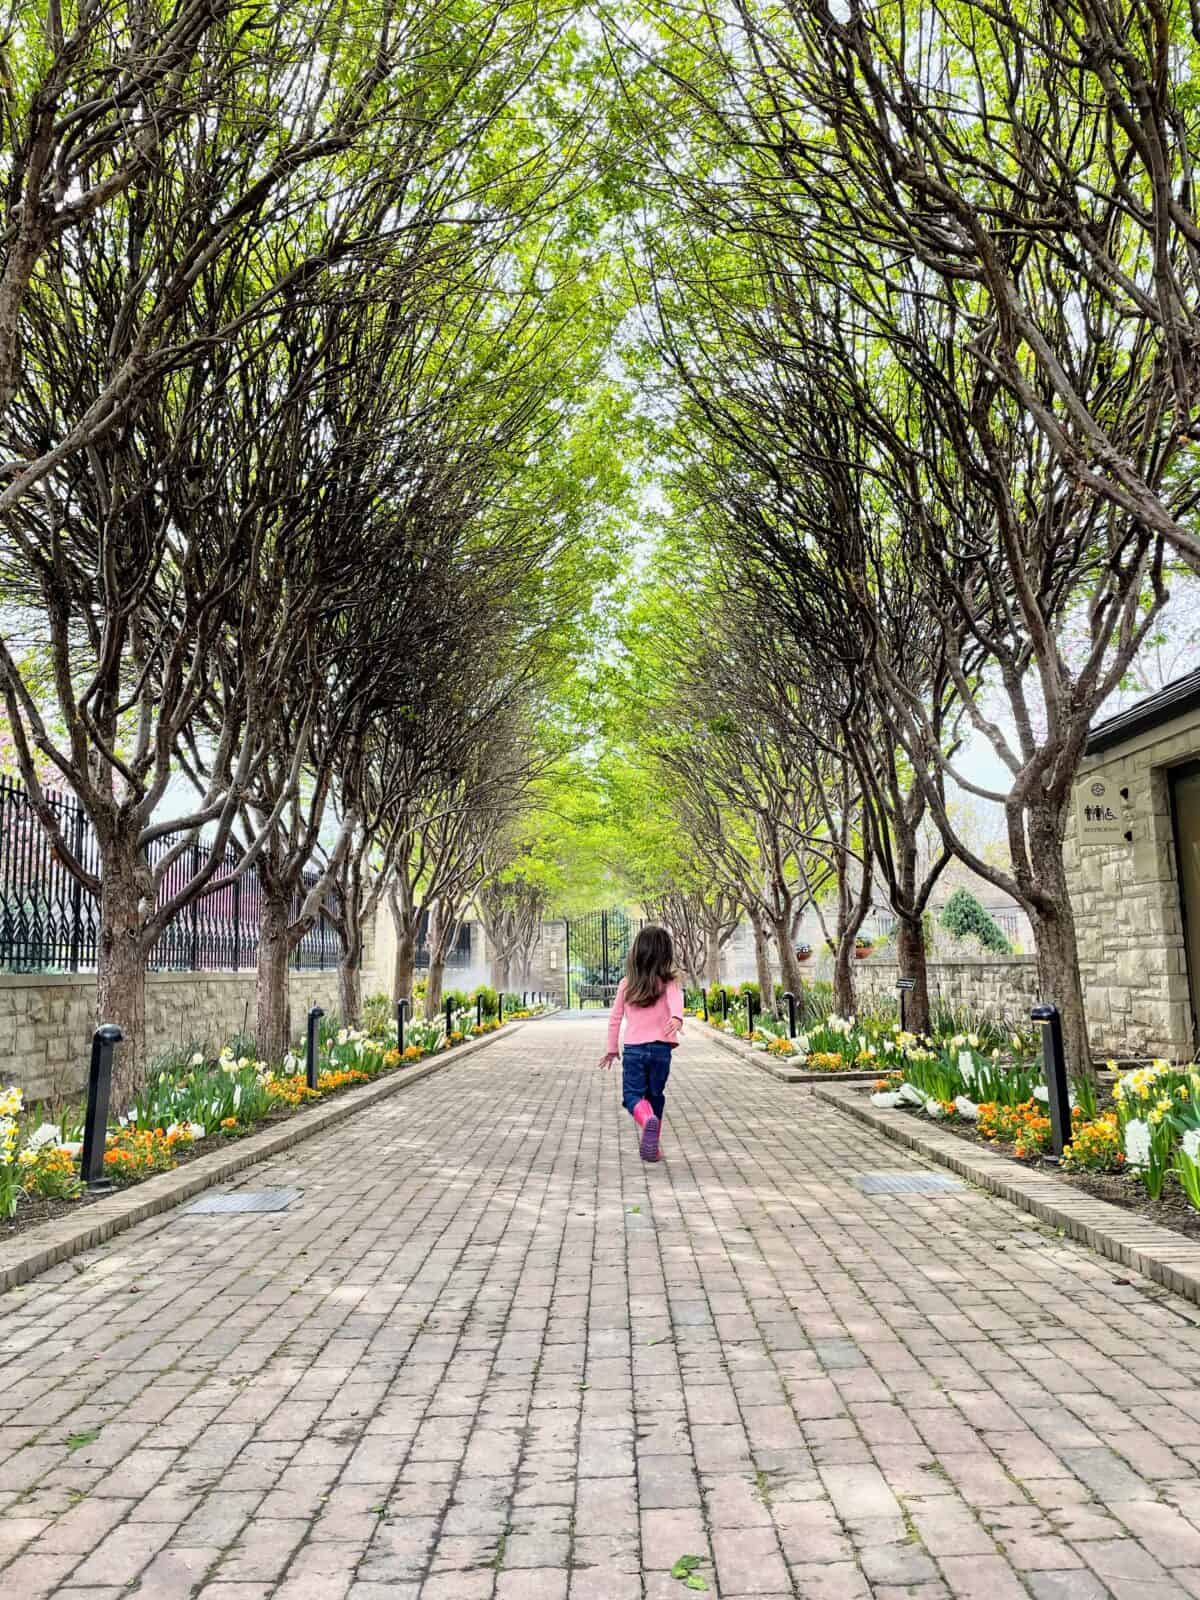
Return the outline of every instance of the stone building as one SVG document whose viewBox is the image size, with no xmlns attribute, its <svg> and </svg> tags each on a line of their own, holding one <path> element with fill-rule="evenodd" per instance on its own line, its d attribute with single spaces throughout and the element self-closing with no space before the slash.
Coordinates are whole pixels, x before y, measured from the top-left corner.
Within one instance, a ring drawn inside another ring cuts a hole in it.
<svg viewBox="0 0 1200 1600">
<path fill-rule="evenodd" d="M 1197 1016 L 1200 1011 L 1200 670 L 1094 727 L 1085 752 L 1068 829 L 1068 860 L 1092 1046 L 1095 1055 L 1193 1057 L 1197 1046 Z"/>
</svg>

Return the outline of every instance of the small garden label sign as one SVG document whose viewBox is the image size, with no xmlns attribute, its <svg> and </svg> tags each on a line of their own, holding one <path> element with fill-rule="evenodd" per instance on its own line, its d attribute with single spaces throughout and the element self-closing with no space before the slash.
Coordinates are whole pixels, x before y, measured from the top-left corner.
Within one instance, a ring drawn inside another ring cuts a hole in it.
<svg viewBox="0 0 1200 1600">
<path fill-rule="evenodd" d="M 1110 780 L 1093 776 L 1082 779 L 1076 786 L 1076 809 L 1077 835 L 1080 845 L 1106 845 L 1124 843 L 1129 825 L 1125 815 L 1125 804 L 1120 787 Z"/>
</svg>

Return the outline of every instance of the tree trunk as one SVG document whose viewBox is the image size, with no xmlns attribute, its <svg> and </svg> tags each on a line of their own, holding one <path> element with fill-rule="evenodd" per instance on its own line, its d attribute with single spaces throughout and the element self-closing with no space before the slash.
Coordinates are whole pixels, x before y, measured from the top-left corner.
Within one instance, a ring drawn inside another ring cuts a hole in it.
<svg viewBox="0 0 1200 1600">
<path fill-rule="evenodd" d="M 840 1017 L 849 1018 L 855 1015 L 857 1004 L 854 979 L 855 935 L 845 932 L 839 937 L 835 949 L 833 976 L 833 1005 L 835 1013 Z"/>
<path fill-rule="evenodd" d="M 1067 1070 L 1073 1076 L 1094 1076 L 1079 965 L 1076 932 L 1063 858 L 1061 818 L 1056 807 L 1032 812 L 1028 827 L 1031 867 L 1035 877 L 1039 898 L 1028 905 L 1035 937 L 1041 999 L 1057 1006 L 1061 1019 Z"/>
<path fill-rule="evenodd" d="M 365 948 L 364 919 L 362 908 L 361 879 L 359 872 L 352 866 L 345 874 L 340 885 L 340 919 L 335 924 L 339 938 L 339 1008 L 341 1019 L 346 1026 L 360 1027 L 362 1015 L 362 967 Z"/>
<path fill-rule="evenodd" d="M 393 1002 L 403 999 L 412 1000 L 415 969 L 416 936 L 414 931 L 407 927 L 396 927 L 396 947 L 393 972 L 392 993 Z"/>
<path fill-rule="evenodd" d="M 117 841 L 101 849 L 100 927 L 97 949 L 96 1025 L 115 1024 L 121 1028 L 124 1040 L 117 1048 L 114 1059 L 112 1099 L 114 1110 L 125 1105 L 141 1086 L 145 1067 L 146 1041 L 145 1001 L 146 957 L 142 942 L 138 860 L 136 846 Z"/>
<path fill-rule="evenodd" d="M 706 931 L 705 978 L 706 987 L 720 984 L 721 972 L 721 953 L 720 932 L 718 928 L 712 928 Z"/>
<path fill-rule="evenodd" d="M 256 1041 L 260 1057 L 273 1065 L 282 1061 L 291 1041 L 288 964 L 291 952 L 289 939 L 290 905 L 288 897 L 269 890 L 264 882 L 262 891 L 260 933 L 256 981 Z"/>
<path fill-rule="evenodd" d="M 424 1016 L 426 1020 L 436 1020 L 441 1011 L 444 982 L 445 962 L 444 956 L 435 952 L 431 952 L 431 959 L 426 978 L 426 990 L 424 1004 Z"/>
<path fill-rule="evenodd" d="M 339 964 L 339 1004 L 341 1019 L 344 1025 L 357 1028 L 360 1024 L 362 1013 L 362 976 L 360 947 L 357 953 L 344 952 Z"/>
<path fill-rule="evenodd" d="M 1070 1076 L 1094 1076 L 1079 967 L 1073 918 L 1068 907 L 1064 914 L 1036 915 L 1033 920 L 1038 962 L 1039 986 L 1043 998 L 1057 1006 L 1061 1019 L 1066 1063 Z"/>
<path fill-rule="evenodd" d="M 897 945 L 899 976 L 914 980 L 914 988 L 903 996 L 906 1027 L 911 1032 L 924 1035 L 930 1031 L 930 1011 L 926 954 L 923 925 L 920 916 L 899 916 L 897 926 Z"/>
<path fill-rule="evenodd" d="M 780 966 L 781 979 L 784 991 L 792 993 L 799 1004 L 802 1004 L 803 980 L 800 964 L 795 952 L 791 923 L 792 919 L 788 918 L 775 924 L 773 929 Z"/>
<path fill-rule="evenodd" d="M 773 978 L 770 961 L 770 944 L 762 919 L 752 918 L 757 976 L 760 992 L 760 1003 L 764 1009 L 774 1011 L 774 999 Z"/>
</svg>

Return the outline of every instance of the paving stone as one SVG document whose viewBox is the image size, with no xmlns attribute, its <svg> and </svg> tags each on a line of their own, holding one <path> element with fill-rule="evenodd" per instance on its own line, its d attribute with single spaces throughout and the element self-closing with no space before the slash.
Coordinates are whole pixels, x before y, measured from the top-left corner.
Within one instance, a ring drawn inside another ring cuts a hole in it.
<svg viewBox="0 0 1200 1600">
<path fill-rule="evenodd" d="M 600 1023 L 537 1023 L 241 1174 L 239 1185 L 302 1191 L 287 1214 L 155 1217 L 23 1286 L 0 1303 L 0 1592 L 27 1600 L 114 1600 L 132 1588 L 166 1600 L 678 1600 L 670 1568 L 681 1554 L 702 1555 L 713 1600 L 1200 1600 L 1200 1333 L 1188 1308 L 1079 1246 L 969 1185 L 950 1195 L 869 1196 L 850 1181 L 862 1171 L 922 1171 L 922 1164 L 793 1085 L 783 1085 L 689 1030 L 669 1087 L 668 1159 L 646 1168 L 610 1077 L 595 1072 Z M 95 1429 L 96 1441 L 68 1451 L 69 1436 Z"/>
</svg>

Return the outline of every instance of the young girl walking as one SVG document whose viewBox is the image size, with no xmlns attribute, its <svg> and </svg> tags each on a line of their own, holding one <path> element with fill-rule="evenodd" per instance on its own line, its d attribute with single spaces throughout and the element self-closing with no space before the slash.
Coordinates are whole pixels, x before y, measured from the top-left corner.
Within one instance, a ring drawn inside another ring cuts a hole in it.
<svg viewBox="0 0 1200 1600">
<path fill-rule="evenodd" d="M 610 1069 L 617 1056 L 622 1019 L 625 1025 L 623 1057 L 623 1103 L 641 1130 L 640 1153 L 644 1161 L 655 1162 L 661 1158 L 660 1135 L 672 1052 L 676 1047 L 683 1020 L 683 992 L 675 966 L 672 940 L 666 929 L 649 924 L 638 932 L 628 954 L 625 975 L 618 987 L 608 1022 L 607 1050 L 599 1064 L 602 1069 Z"/>
</svg>

